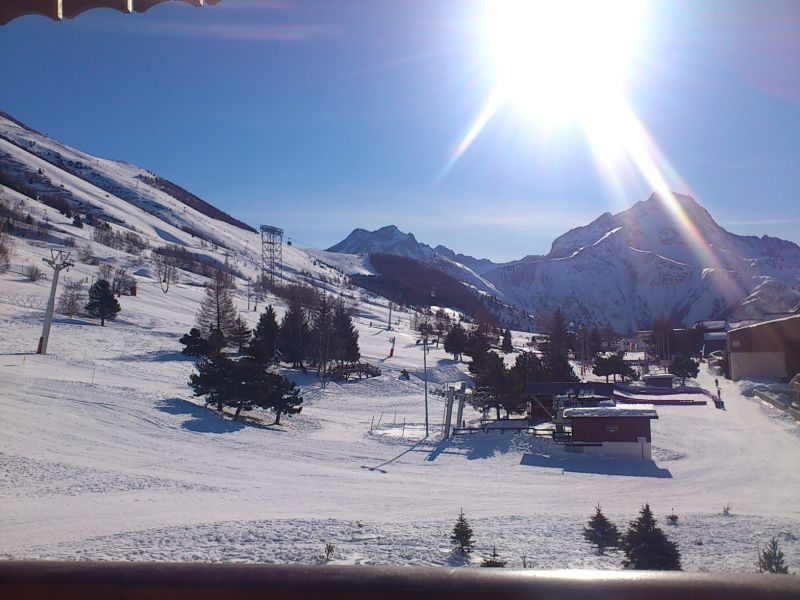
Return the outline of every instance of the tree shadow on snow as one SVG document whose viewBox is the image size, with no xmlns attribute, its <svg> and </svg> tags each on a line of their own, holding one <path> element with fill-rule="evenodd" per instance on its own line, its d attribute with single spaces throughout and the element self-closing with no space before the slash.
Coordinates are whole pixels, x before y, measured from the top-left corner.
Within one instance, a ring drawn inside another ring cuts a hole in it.
<svg viewBox="0 0 800 600">
<path fill-rule="evenodd" d="M 179 351 L 169 351 L 155 350 L 139 354 L 125 354 L 112 359 L 118 361 L 155 362 L 189 362 L 196 361 L 197 358 L 183 354 Z"/>
<path fill-rule="evenodd" d="M 165 413 L 175 415 L 189 415 L 191 419 L 181 423 L 181 427 L 192 432 L 203 433 L 229 433 L 241 430 L 245 427 L 244 423 L 237 421 L 231 421 L 208 409 L 178 398 L 170 398 L 162 401 L 156 408 Z"/>
<path fill-rule="evenodd" d="M 609 475 L 662 478 L 672 478 L 671 472 L 667 469 L 660 468 L 651 460 L 646 460 L 624 457 L 571 456 L 562 454 L 525 453 L 522 458 L 520 464 L 528 466 L 560 469 L 564 472 L 577 473 L 589 473 Z"/>
</svg>

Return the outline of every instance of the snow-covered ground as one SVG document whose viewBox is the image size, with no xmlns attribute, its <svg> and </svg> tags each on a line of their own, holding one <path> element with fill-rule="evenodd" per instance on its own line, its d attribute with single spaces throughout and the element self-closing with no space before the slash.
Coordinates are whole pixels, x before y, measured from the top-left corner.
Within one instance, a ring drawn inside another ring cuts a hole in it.
<svg viewBox="0 0 800 600">
<path fill-rule="evenodd" d="M 182 284 L 163 294 L 156 283 L 141 277 L 138 297 L 123 297 L 120 319 L 103 328 L 91 320 L 58 318 L 53 328 L 48 357 L 31 354 L 39 335 L 48 282 L 31 283 L 16 274 L 0 275 L 0 503 L 0 556 L 18 558 L 311 562 L 318 559 L 326 542 L 336 545 L 336 559 L 348 563 L 455 564 L 446 540 L 460 507 L 473 522 L 481 556 L 494 544 L 512 566 L 560 567 L 619 568 L 620 556 L 599 557 L 581 540 L 580 529 L 598 501 L 621 527 L 634 517 L 642 502 L 649 501 L 661 523 L 672 509 L 680 516 L 679 526 L 664 528 L 679 544 L 688 570 L 752 570 L 757 547 L 777 535 L 792 569 L 800 568 L 800 475 L 797 468 L 800 430 L 794 421 L 756 399 L 743 397 L 735 383 L 722 382 L 726 411 L 709 406 L 658 406 L 659 419 L 653 422 L 654 463 L 567 455 L 546 439 L 493 431 L 439 442 L 443 405 L 441 397 L 430 394 L 431 438 L 423 439 L 422 351 L 409 327 L 409 314 L 394 312 L 401 322 L 391 334 L 381 327 L 388 317 L 386 304 L 374 299 L 361 304 L 357 312 L 362 354 L 385 370 L 381 378 L 330 385 L 323 392 L 312 376 L 297 376 L 305 399 L 303 411 L 280 428 L 268 425 L 269 420 L 231 422 L 200 406 L 186 385 L 193 363 L 179 354 L 178 336 L 189 329 L 203 290 Z M 441 383 L 463 379 L 463 368 L 441 350 L 432 347 L 430 380 Z M 44 248 L 19 246 L 16 260 L 34 259 Z M 702 371 L 697 383 L 711 390 L 714 376 Z M 410 382 L 397 379 L 401 367 L 413 372 Z M 392 336 L 397 336 L 395 357 L 387 358 Z M 241 290 L 236 301 L 242 311 L 247 305 Z M 726 503 L 732 506 L 731 516 L 720 515 Z M 258 314 L 244 312 L 252 325 Z"/>
<path fill-rule="evenodd" d="M 46 215 L 55 237 L 87 245 L 102 264 L 125 265 L 138 281 L 138 296 L 121 298 L 121 317 L 102 328 L 94 320 L 56 318 L 46 356 L 34 355 L 50 283 L 33 283 L 10 271 L 0 279 L 0 557 L 97 559 L 314 562 L 328 541 L 336 545 L 335 560 L 348 563 L 459 564 L 449 551 L 448 536 L 461 507 L 475 528 L 479 561 L 494 545 L 511 566 L 531 565 L 542 568 L 619 567 L 620 556 L 599 557 L 581 539 L 581 529 L 597 502 L 620 527 L 634 518 L 642 503 L 649 502 L 660 522 L 673 508 L 681 524 L 664 528 L 680 545 L 686 569 L 752 571 L 758 546 L 777 536 L 792 570 L 800 569 L 800 469 L 800 427 L 773 407 L 742 394 L 736 384 L 721 381 L 726 411 L 707 406 L 660 406 L 653 427 L 653 463 L 567 454 L 548 440 L 500 430 L 439 441 L 444 399 L 432 392 L 446 383 L 465 380 L 465 367 L 434 346 L 428 356 L 431 435 L 425 439 L 421 346 L 410 329 L 411 314 L 394 309 L 394 332 L 386 331 L 388 302 L 344 285 L 344 273 L 369 273 L 368 259 L 283 245 L 283 276 L 290 281 L 309 281 L 354 305 L 363 357 L 384 370 L 379 378 L 320 387 L 312 375 L 286 373 L 302 386 L 303 412 L 275 428 L 266 415 L 235 422 L 207 410 L 185 385 L 194 365 L 181 354 L 177 339 L 191 327 L 202 293 L 202 278 L 182 271 L 179 283 L 163 294 L 148 260 L 91 242 L 92 227 L 74 228 L 69 219 L 23 195 L 3 188 L 4 198 L 39 220 Z M 224 261 L 223 250 L 245 275 L 256 276 L 259 236 L 207 217 L 136 178 L 147 173 L 131 165 L 93 158 L 6 123 L 1 129 L 20 146 L 0 141 L 0 149 L 80 199 L 84 211 L 91 206 L 135 229 L 152 246 L 181 240 L 192 251 Z M 11 268 L 21 272 L 50 254 L 48 244 L 17 240 Z M 56 155 L 88 165 L 83 177 L 72 176 L 50 162 Z M 259 314 L 248 310 L 244 282 L 240 279 L 235 303 L 252 326 Z M 185 226 L 201 229 L 228 248 L 214 248 L 180 229 Z M 91 279 L 98 267 L 79 263 L 62 277 Z M 119 183 L 119 196 L 98 187 L 108 177 Z M 713 390 L 713 376 L 702 371 L 696 384 Z M 522 348 L 531 335 L 514 331 L 514 344 Z M 410 382 L 398 379 L 401 368 L 411 372 Z M 392 338 L 396 338 L 394 357 L 388 358 Z M 720 515 L 725 505 L 733 506 L 730 516 Z"/>
</svg>

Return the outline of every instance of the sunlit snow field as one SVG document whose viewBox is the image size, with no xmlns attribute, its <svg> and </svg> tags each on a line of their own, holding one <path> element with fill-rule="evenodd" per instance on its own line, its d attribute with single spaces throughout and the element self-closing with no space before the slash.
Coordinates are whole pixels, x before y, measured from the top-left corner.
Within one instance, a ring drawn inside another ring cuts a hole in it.
<svg viewBox="0 0 800 600">
<path fill-rule="evenodd" d="M 356 312 L 363 357 L 384 369 L 382 377 L 320 387 L 313 376 L 285 372 L 302 384 L 304 411 L 275 428 L 266 413 L 235 422 L 207 410 L 185 385 L 194 363 L 181 355 L 177 338 L 191 327 L 202 288 L 180 284 L 164 295 L 154 281 L 140 276 L 138 297 L 122 297 L 120 318 L 104 327 L 90 320 L 56 318 L 47 357 L 35 355 L 49 282 L 31 283 L 12 273 L 0 275 L 0 396 L 0 555 L 6 558 L 318 562 L 328 541 L 335 545 L 335 562 L 450 565 L 464 562 L 451 554 L 447 537 L 461 507 L 476 529 L 476 563 L 495 546 L 510 566 L 546 568 L 620 568 L 620 555 L 598 556 L 581 538 L 581 529 L 597 503 L 622 528 L 647 500 L 669 536 L 678 542 L 686 570 L 753 571 L 757 549 L 776 535 L 792 570 L 800 569 L 800 474 L 797 468 L 800 428 L 771 407 L 741 395 L 736 384 L 722 381 L 726 411 L 709 406 L 663 406 L 653 424 L 653 462 L 567 455 L 548 440 L 510 433 L 482 433 L 440 442 L 443 398 L 430 394 L 431 437 L 424 439 L 422 351 L 409 327 L 410 314 L 395 311 L 396 332 L 385 331 L 388 309 L 384 300 L 363 299 Z M 434 346 L 429 355 L 431 390 L 464 378 L 465 367 Z M 14 261 L 37 261 L 44 249 L 19 245 Z M 236 303 L 253 326 L 259 313 L 246 311 L 246 296 L 240 287 Z M 697 383 L 711 390 L 714 377 L 702 370 Z M 680 517 L 678 526 L 668 526 L 663 517 L 673 510 Z M 392 336 L 397 336 L 395 357 L 387 358 Z M 403 367 L 412 373 L 410 382 L 397 378 Z M 521 347 L 528 336 L 515 333 L 515 343 Z M 730 517 L 720 514 L 727 503 L 732 507 Z"/>
</svg>

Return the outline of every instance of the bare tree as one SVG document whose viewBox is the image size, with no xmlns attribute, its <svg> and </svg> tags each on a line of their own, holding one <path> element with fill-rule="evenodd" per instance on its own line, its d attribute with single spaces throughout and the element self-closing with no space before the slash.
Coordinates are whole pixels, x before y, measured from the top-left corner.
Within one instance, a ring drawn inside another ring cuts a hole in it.
<svg viewBox="0 0 800 600">
<path fill-rule="evenodd" d="M 156 272 L 163 293 L 167 293 L 171 284 L 172 283 L 177 281 L 178 271 L 173 258 L 156 253 L 154 253 L 154 257 Z"/>
<path fill-rule="evenodd" d="M 57 311 L 61 314 L 71 317 L 81 314 L 82 310 L 86 303 L 87 296 L 84 292 L 83 285 L 83 281 L 79 279 L 72 280 L 67 279 L 63 282 L 62 291 L 58 301 Z"/>
<path fill-rule="evenodd" d="M 13 241 L 10 235 L 5 232 L 5 222 L 0 222 L 0 273 L 5 273 L 10 267 L 10 257 L 13 251 Z"/>
<path fill-rule="evenodd" d="M 40 268 L 36 265 L 29 265 L 26 270 L 26 274 L 30 282 L 37 282 L 43 278 L 43 274 Z"/>
</svg>

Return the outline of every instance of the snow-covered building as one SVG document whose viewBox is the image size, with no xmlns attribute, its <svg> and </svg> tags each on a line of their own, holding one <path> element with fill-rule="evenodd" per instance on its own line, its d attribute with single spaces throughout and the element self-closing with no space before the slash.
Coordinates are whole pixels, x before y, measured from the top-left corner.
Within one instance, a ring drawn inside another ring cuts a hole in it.
<svg viewBox="0 0 800 600">
<path fill-rule="evenodd" d="M 653 405 L 640 405 L 638 406 L 608 406 L 572 408 L 563 410 L 563 418 L 569 421 L 572 435 L 567 443 L 568 448 L 575 451 L 636 457 L 651 460 L 651 433 L 650 420 L 659 418 Z"/>
<path fill-rule="evenodd" d="M 669 388 L 673 388 L 675 376 L 669 373 L 653 373 L 642 376 L 645 386 L 650 387 Z"/>
<path fill-rule="evenodd" d="M 734 381 L 744 378 L 789 379 L 800 371 L 800 315 L 788 317 L 754 324 L 729 331 L 727 350 L 729 354 L 730 376 Z"/>
</svg>

